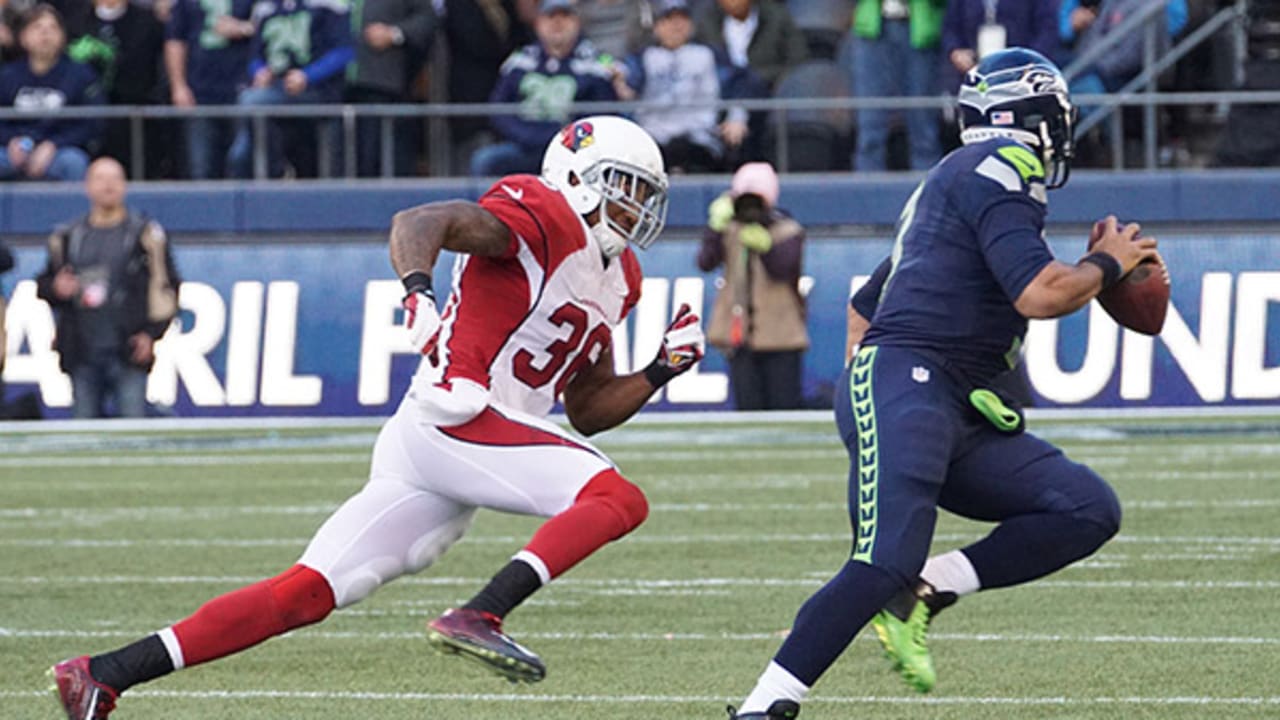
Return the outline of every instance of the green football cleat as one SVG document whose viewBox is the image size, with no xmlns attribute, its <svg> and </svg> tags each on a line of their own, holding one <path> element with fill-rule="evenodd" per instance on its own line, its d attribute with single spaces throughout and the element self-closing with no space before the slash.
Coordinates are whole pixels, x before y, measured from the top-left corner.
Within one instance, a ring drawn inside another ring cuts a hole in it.
<svg viewBox="0 0 1280 720">
<path fill-rule="evenodd" d="M 955 594 L 947 592 L 939 593 L 923 581 L 915 591 L 904 590 L 871 620 L 871 624 L 895 670 L 900 673 L 907 684 L 918 692 L 927 693 L 936 685 L 936 672 L 927 642 L 927 634 L 932 617 L 956 600 Z"/>
<path fill-rule="evenodd" d="M 880 611 L 872 620 L 872 625 L 885 651 L 886 656 L 892 661 L 894 670 L 898 671 L 910 687 L 922 693 L 928 693 L 936 684 L 936 672 L 927 644 L 927 635 L 929 616 L 928 607 L 922 602 L 918 601 L 906 621 L 901 620 L 887 610 Z"/>
</svg>

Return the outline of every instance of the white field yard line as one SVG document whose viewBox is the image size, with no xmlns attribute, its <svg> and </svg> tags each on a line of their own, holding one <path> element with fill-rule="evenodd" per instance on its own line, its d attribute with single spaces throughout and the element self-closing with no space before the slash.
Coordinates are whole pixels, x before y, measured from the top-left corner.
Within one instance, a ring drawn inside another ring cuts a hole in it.
<svg viewBox="0 0 1280 720">
<path fill-rule="evenodd" d="M 156 516 L 208 517 L 241 514 L 264 515 L 312 515 L 332 513 L 340 505 L 335 502 L 276 505 L 265 504 L 245 505 L 202 505 L 55 507 L 16 507 L 0 508 L 0 519 L 52 517 L 74 519 L 93 519 L 116 516 L 133 518 Z M 672 513 L 713 513 L 766 511 L 813 512 L 844 511 L 847 505 L 838 501 L 826 501 L 799 503 L 769 503 L 717 502 L 652 503 L 650 507 L 653 512 Z M 1121 502 L 1125 510 L 1212 509 L 1262 509 L 1280 507 L 1280 498 L 1203 499 L 1152 499 Z"/>
<path fill-rule="evenodd" d="M 303 549 L 309 541 L 308 537 L 290 538 L 199 538 L 99 539 L 64 539 L 32 538 L 0 539 L 0 547 L 79 549 L 87 550 L 133 548 L 223 548 L 238 549 L 283 547 Z M 1243 561 L 1256 560 L 1268 548 L 1236 547 L 1217 545 L 1205 552 L 1155 553 L 1099 553 L 1071 567 L 1099 567 L 1098 563 Z M 528 539 L 512 536 L 471 537 L 466 542 L 473 545 L 518 545 Z M 707 541 L 694 538 L 670 537 L 637 537 L 627 541 L 643 544 L 681 544 Z M 817 539 L 806 537 L 802 541 L 829 542 L 834 543 L 848 541 L 844 536 L 824 536 Z M 763 542 L 769 542 L 770 538 L 756 537 Z"/>
<path fill-rule="evenodd" d="M 556 703 L 602 705 L 637 704 L 723 704 L 730 693 L 718 696 L 541 694 L 527 693 L 437 693 L 415 692 L 242 690 L 236 691 L 183 691 L 136 689 L 129 692 L 130 702 L 141 699 L 226 700 L 296 700 L 380 702 L 465 702 Z M 956 706 L 1049 706 L 1066 707 L 1089 706 L 1224 706 L 1267 707 L 1280 705 L 1280 696 L 1228 697 L 1200 696 L 1172 697 L 1023 697 L 979 696 L 826 696 L 818 695 L 806 700 L 806 705 L 849 705 L 864 704 Z M 0 699 L 48 698 L 48 692 L 24 691 L 0 691 Z"/>
<path fill-rule="evenodd" d="M 370 452 L 350 453 L 245 453 L 241 451 L 229 451 L 224 454 L 88 454 L 81 456 L 9 456 L 0 458 L 0 468 L 201 466 L 271 464 L 324 464 L 348 462 L 368 463 Z M 842 460 L 848 457 L 844 447 L 800 447 L 721 446 L 713 448 L 652 451 L 625 449 L 606 453 L 616 462 L 641 461 L 648 463 L 682 463 L 701 461 L 721 463 L 730 458 L 738 460 Z M 1187 462 L 1210 457 L 1236 459 L 1245 456 L 1272 456 L 1280 454 L 1280 449 L 1244 443 L 1224 443 L 1211 445 L 1170 448 L 1150 455 L 1133 448 L 1112 458 L 1094 448 L 1080 454 L 1083 459 L 1132 461 L 1140 456 L 1144 467 L 1171 465 L 1183 465 Z"/>
<path fill-rule="evenodd" d="M 246 547 L 305 546 L 311 538 L 299 536 L 290 538 L 255 538 L 219 537 L 149 538 L 145 539 L 111 538 L 100 539 L 80 538 L 61 539 L 47 538 L 0 538 L 0 546 L 18 547 L 95 548 L 141 547 Z M 1141 559 L 1184 559 L 1229 553 L 1271 552 L 1280 547 L 1280 537 L 1220 536 L 1152 536 L 1120 535 L 1109 541 L 1109 545 L 1212 546 L 1196 548 L 1197 552 L 1142 554 Z M 623 539 L 619 543 L 652 544 L 743 543 L 762 544 L 777 542 L 808 542 L 829 543 L 848 542 L 850 537 L 847 533 L 769 534 L 669 534 L 647 533 L 643 531 Z M 481 545 L 525 543 L 529 537 L 522 535 L 486 535 L 478 533 L 462 538 L 461 544 Z M 982 533 L 937 533 L 933 541 L 943 543 L 970 542 L 980 538 Z M 1105 551 L 1092 557 L 1120 559 L 1129 557 L 1122 554 L 1110 555 Z"/>
<path fill-rule="evenodd" d="M 824 578 L 718 578 L 638 580 L 634 579 L 587 579 L 561 578 L 556 581 L 556 587 L 570 589 L 577 587 L 598 588 L 714 588 L 737 587 L 819 587 Z M 1112 580 L 1039 580 L 1020 587 L 1023 591 L 1039 589 L 1117 589 L 1172 590 L 1267 590 L 1280 589 L 1280 580 L 1174 580 L 1170 581 Z M 99 576 L 0 576 L 0 584 L 15 585 L 215 585 L 244 584 L 261 580 L 260 576 L 173 576 L 103 575 Z M 404 576 L 393 581 L 401 585 L 438 586 L 482 586 L 490 578 L 432 577 Z"/>
<path fill-rule="evenodd" d="M 930 638 L 949 642 L 1079 644 L 1221 645 L 1246 646 L 1279 646 L 1279 637 L 1100 635 L 1075 635 L 1032 633 L 930 633 Z M 587 632 L 520 632 L 521 640 L 556 641 L 665 642 L 716 642 L 723 641 L 746 642 L 777 640 L 788 635 L 786 630 L 766 632 L 734 633 L 653 632 L 649 633 Z M 95 639 L 141 637 L 155 630 L 65 630 L 21 629 L 0 627 L 0 641 L 7 639 Z M 422 632 L 410 631 L 380 632 L 308 630 L 285 633 L 290 638 L 331 641 L 344 640 L 378 641 L 397 640 L 419 641 L 425 636 Z M 871 633 L 861 633 L 857 639 L 864 642 L 878 641 Z M 337 615 L 359 617 L 361 613 L 344 610 Z"/>
</svg>

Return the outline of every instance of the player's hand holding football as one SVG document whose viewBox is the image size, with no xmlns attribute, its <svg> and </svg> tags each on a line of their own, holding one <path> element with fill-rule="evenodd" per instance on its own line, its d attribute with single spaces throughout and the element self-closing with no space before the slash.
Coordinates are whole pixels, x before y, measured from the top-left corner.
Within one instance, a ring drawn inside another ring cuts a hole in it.
<svg viewBox="0 0 1280 720">
<path fill-rule="evenodd" d="M 411 344 L 417 352 L 425 354 L 430 350 L 430 344 L 434 339 L 441 322 L 429 276 L 419 270 L 406 274 L 402 279 L 406 292 L 402 300 L 404 312 L 403 323 L 408 332 Z"/>
<path fill-rule="evenodd" d="M 682 304 L 665 333 L 658 355 L 644 371 L 646 377 L 656 388 L 666 384 L 673 378 L 687 371 L 703 357 L 705 350 L 705 339 L 698 315 L 692 311 L 688 304 Z"/>
<path fill-rule="evenodd" d="M 1115 259 L 1120 265 L 1120 277 L 1126 275 L 1146 259 L 1157 260 L 1158 256 L 1156 250 L 1157 242 L 1154 238 L 1138 236 L 1142 227 L 1136 223 L 1129 223 L 1121 227 L 1117 218 L 1113 214 L 1095 224 L 1090 236 L 1089 253 L 1104 253 Z"/>
</svg>

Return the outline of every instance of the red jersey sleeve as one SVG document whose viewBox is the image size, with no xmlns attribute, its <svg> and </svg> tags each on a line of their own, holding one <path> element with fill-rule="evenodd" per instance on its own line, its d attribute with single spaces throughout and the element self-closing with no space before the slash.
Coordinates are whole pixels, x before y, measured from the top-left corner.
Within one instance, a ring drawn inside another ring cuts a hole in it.
<svg viewBox="0 0 1280 720">
<path fill-rule="evenodd" d="M 513 257 L 518 253 L 520 244 L 526 246 L 548 274 L 567 256 L 582 249 L 586 243 L 583 223 L 559 191 L 539 177 L 531 175 L 511 175 L 503 178 L 493 185 L 479 200 L 479 204 L 510 229 L 513 238 L 507 257 Z"/>
<path fill-rule="evenodd" d="M 623 304 L 620 320 L 625 319 L 630 312 L 637 304 L 640 298 L 643 279 L 643 273 L 637 257 L 631 247 L 627 247 L 620 257 L 627 286 L 627 294 Z"/>
</svg>

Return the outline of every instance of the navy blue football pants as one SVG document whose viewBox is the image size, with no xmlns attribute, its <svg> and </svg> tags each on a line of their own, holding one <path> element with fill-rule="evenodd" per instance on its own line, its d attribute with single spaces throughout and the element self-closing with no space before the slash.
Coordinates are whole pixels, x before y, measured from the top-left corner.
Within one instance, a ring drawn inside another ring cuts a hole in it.
<svg viewBox="0 0 1280 720">
<path fill-rule="evenodd" d="M 1014 585 L 1041 577 L 1092 553 L 1119 530 L 1120 506 L 1112 489 L 1091 469 L 1067 459 L 1059 449 L 1029 433 L 1004 434 L 968 403 L 969 388 L 952 378 L 933 356 L 900 347 L 864 347 L 843 375 L 835 401 L 837 426 L 850 455 L 849 508 L 854 538 L 851 557 L 838 574 L 802 606 L 792 632 L 774 659 L 810 686 L 844 649 L 858 631 L 901 588 L 913 583 L 927 559 L 939 507 L 968 518 L 1000 523 L 984 538 L 963 548 L 985 589 Z"/>
</svg>

